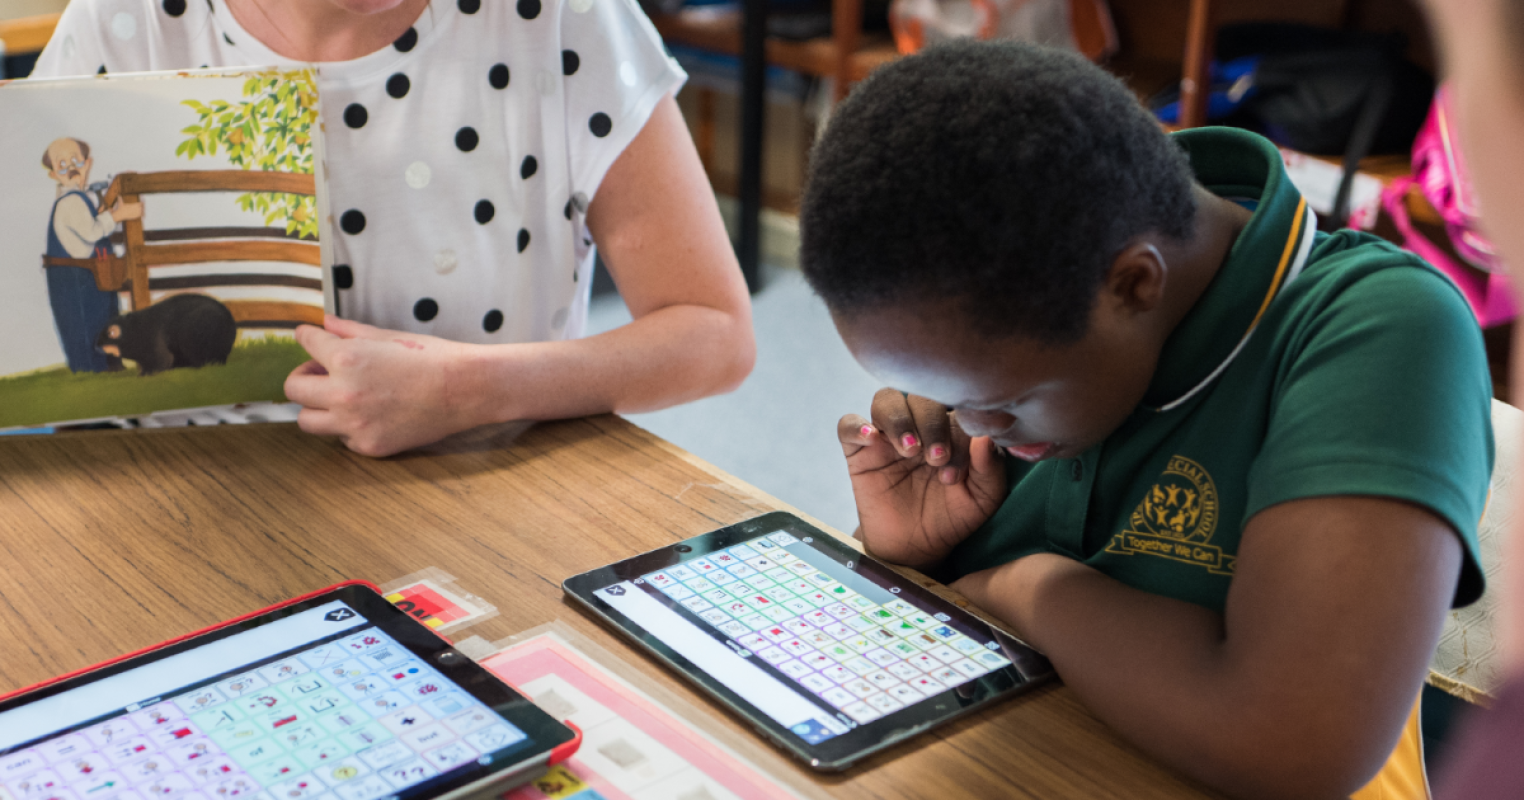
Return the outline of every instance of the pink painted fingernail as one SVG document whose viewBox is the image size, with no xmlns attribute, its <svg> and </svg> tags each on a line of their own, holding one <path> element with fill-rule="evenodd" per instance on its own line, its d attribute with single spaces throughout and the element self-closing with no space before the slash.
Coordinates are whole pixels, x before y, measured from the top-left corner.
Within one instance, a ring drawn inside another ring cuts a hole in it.
<svg viewBox="0 0 1524 800">
<path fill-rule="evenodd" d="M 865 425 L 861 427 L 860 432 L 863 436 L 867 437 L 871 437 L 873 433 L 873 428 L 869 425 Z"/>
<path fill-rule="evenodd" d="M 902 438 L 903 446 L 907 448 L 915 447 L 918 443 L 918 439 L 913 434 L 907 433 Z"/>
<path fill-rule="evenodd" d="M 930 453 L 933 458 L 942 458 L 946 451 L 942 445 L 936 445 L 931 448 Z"/>
</svg>

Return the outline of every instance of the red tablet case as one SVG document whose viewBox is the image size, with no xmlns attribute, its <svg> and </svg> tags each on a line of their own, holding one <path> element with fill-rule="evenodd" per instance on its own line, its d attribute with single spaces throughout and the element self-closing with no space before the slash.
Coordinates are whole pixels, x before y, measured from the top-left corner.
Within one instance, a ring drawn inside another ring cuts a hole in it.
<svg viewBox="0 0 1524 800">
<path fill-rule="evenodd" d="M 222 629 L 348 586 L 363 586 L 380 593 L 379 587 L 366 580 L 349 580 L 293 598 L 181 636 L 80 669 L 1 695 L 0 702 L 8 700 L 78 676 L 111 666 L 126 660 Z M 578 750 L 583 739 L 582 731 L 569 721 L 562 722 L 576 734 L 573 739 L 551 750 L 547 766 L 552 766 L 568 759 Z M 453 641 L 435 632 L 440 638 L 453 645 Z"/>
</svg>

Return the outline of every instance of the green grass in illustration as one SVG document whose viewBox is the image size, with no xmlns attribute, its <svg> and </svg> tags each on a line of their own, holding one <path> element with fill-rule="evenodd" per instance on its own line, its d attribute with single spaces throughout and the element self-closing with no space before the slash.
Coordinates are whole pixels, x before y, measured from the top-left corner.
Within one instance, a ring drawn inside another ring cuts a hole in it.
<svg viewBox="0 0 1524 800">
<path fill-rule="evenodd" d="M 295 367 L 309 359 L 305 350 L 290 337 L 272 336 L 239 340 L 225 365 L 172 369 L 150 376 L 140 376 L 132 362 L 125 362 L 126 370 L 112 373 L 71 373 L 64 366 L 0 379 L 0 428 L 112 416 L 133 416 L 157 411 L 254 401 L 286 401 L 282 389 L 285 378 Z"/>
</svg>

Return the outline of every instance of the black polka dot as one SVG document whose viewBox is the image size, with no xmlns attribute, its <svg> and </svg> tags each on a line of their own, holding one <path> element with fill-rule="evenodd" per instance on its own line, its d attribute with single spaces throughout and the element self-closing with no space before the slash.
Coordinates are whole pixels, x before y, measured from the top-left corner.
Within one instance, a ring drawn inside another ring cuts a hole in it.
<svg viewBox="0 0 1524 800">
<path fill-rule="evenodd" d="M 401 52 L 409 52 L 415 47 L 418 41 L 418 34 L 415 28 L 411 27 L 393 43 L 394 48 Z"/>
<path fill-rule="evenodd" d="M 565 206 L 563 211 L 564 215 L 567 220 L 572 220 L 572 212 L 573 208 L 572 201 L 568 200 Z"/>
<path fill-rule="evenodd" d="M 520 169 L 521 178 L 527 179 L 536 174 L 538 166 L 536 158 L 533 155 L 525 157 L 521 163 L 521 171 Z"/>
<path fill-rule="evenodd" d="M 485 224 L 491 221 L 495 215 L 495 208 L 491 202 L 487 200 L 481 200 L 476 205 L 474 211 L 474 217 L 479 224 Z"/>
<path fill-rule="evenodd" d="M 509 85 L 510 79 L 510 71 L 507 65 L 503 63 L 497 63 L 489 69 L 489 82 L 492 87 L 496 89 L 504 89 Z"/>
<path fill-rule="evenodd" d="M 186 0 L 163 0 L 162 7 L 166 14 L 173 17 L 180 17 L 186 12 Z"/>
<path fill-rule="evenodd" d="M 589 129 L 595 136 L 601 138 L 606 136 L 611 132 L 612 126 L 612 120 L 608 115 L 602 112 L 599 112 L 592 115 L 589 121 Z"/>
<path fill-rule="evenodd" d="M 206 4 L 207 4 L 210 12 L 215 14 L 215 8 L 211 0 L 206 0 Z"/>
<path fill-rule="evenodd" d="M 424 298 L 417 301 L 413 308 L 413 315 L 418 321 L 427 322 L 435 318 L 439 312 L 439 308 L 437 302 L 430 298 Z"/>
<path fill-rule="evenodd" d="M 358 103 L 352 103 L 346 107 L 343 116 L 344 122 L 351 128 L 361 128 L 368 122 L 368 113 L 365 107 Z"/>
<path fill-rule="evenodd" d="M 540 0 L 518 0 L 517 5 L 517 11 L 521 17 L 527 20 L 535 19 L 540 13 L 542 8 Z"/>
<path fill-rule="evenodd" d="M 350 209 L 342 214 L 340 222 L 342 230 L 347 233 L 353 235 L 361 233 L 366 228 L 366 219 L 363 213 L 355 209 Z"/>
<path fill-rule="evenodd" d="M 531 237 L 529 231 L 526 229 L 521 228 L 518 233 L 517 242 L 517 249 L 519 253 L 525 252 L 530 242 Z"/>
<path fill-rule="evenodd" d="M 231 46 L 236 46 L 229 36 L 224 32 L 223 38 L 226 43 Z"/>
<path fill-rule="evenodd" d="M 335 265 L 332 269 L 334 285 L 337 289 L 350 289 L 353 285 L 353 272 L 350 266 L 346 265 Z"/>
<path fill-rule="evenodd" d="M 410 81 L 406 75 L 402 73 L 396 73 L 389 78 L 386 84 L 386 91 L 391 97 L 400 99 L 406 95 L 410 88 Z"/>
<path fill-rule="evenodd" d="M 504 318 L 503 312 L 495 309 L 488 312 L 485 316 L 482 323 L 484 331 L 488 333 L 493 333 L 499 330 L 503 324 Z"/>
<path fill-rule="evenodd" d="M 107 74 L 107 68 L 103 63 L 98 69 L 96 74 L 101 75 Z"/>
<path fill-rule="evenodd" d="M 580 64 L 580 58 L 576 52 L 568 49 L 562 51 L 562 61 L 563 75 L 570 76 L 578 71 Z"/>
<path fill-rule="evenodd" d="M 479 11 L 481 4 L 480 0 L 458 0 L 458 6 L 461 12 L 469 15 L 477 13 Z"/>
<path fill-rule="evenodd" d="M 455 143 L 458 149 L 464 152 L 469 152 L 475 149 L 479 142 L 479 137 L 476 131 L 471 127 L 467 126 L 459 129 L 455 137 Z"/>
</svg>

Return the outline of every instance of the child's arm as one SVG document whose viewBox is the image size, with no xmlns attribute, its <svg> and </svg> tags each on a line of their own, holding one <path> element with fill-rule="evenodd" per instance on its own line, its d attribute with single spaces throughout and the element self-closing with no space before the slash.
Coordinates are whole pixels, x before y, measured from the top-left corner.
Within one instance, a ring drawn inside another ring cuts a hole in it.
<svg viewBox="0 0 1524 800">
<path fill-rule="evenodd" d="M 1455 532 L 1439 518 L 1418 506 L 1387 499 L 1345 496 L 1298 500 L 1273 506 L 1254 516 L 1246 526 L 1224 614 L 1131 588 L 1077 562 L 1051 554 L 1034 555 L 966 577 L 953 585 L 970 599 L 1004 619 L 1052 660 L 1058 672 L 1089 708 L 1137 746 L 1186 773 L 1238 797 L 1343 798 L 1364 785 L 1384 764 L 1415 701 L 1456 585 L 1463 550 Z"/>
<path fill-rule="evenodd" d="M 957 426 L 943 405 L 885 387 L 874 396 L 871 421 L 855 414 L 842 417 L 837 430 L 848 464 L 865 546 L 872 554 L 890 562 L 923 568 L 939 563 L 959 543 L 986 521 L 999 507 L 1007 492 L 1003 459 L 987 436 L 971 439 Z"/>
<path fill-rule="evenodd" d="M 628 325 L 587 339 L 508 345 L 468 345 L 335 320 L 324 328 L 299 327 L 298 339 L 316 360 L 294 372 L 285 385 L 288 398 L 305 406 L 299 422 L 308 432 L 339 436 L 355 451 L 378 457 L 422 445 L 479 424 L 516 419 L 554 419 L 613 411 L 634 412 L 651 410 L 734 389 L 750 371 L 755 353 L 748 294 L 706 179 L 674 99 L 667 97 L 659 103 L 644 127 L 609 170 L 591 204 L 587 222 L 635 320 Z"/>
</svg>

